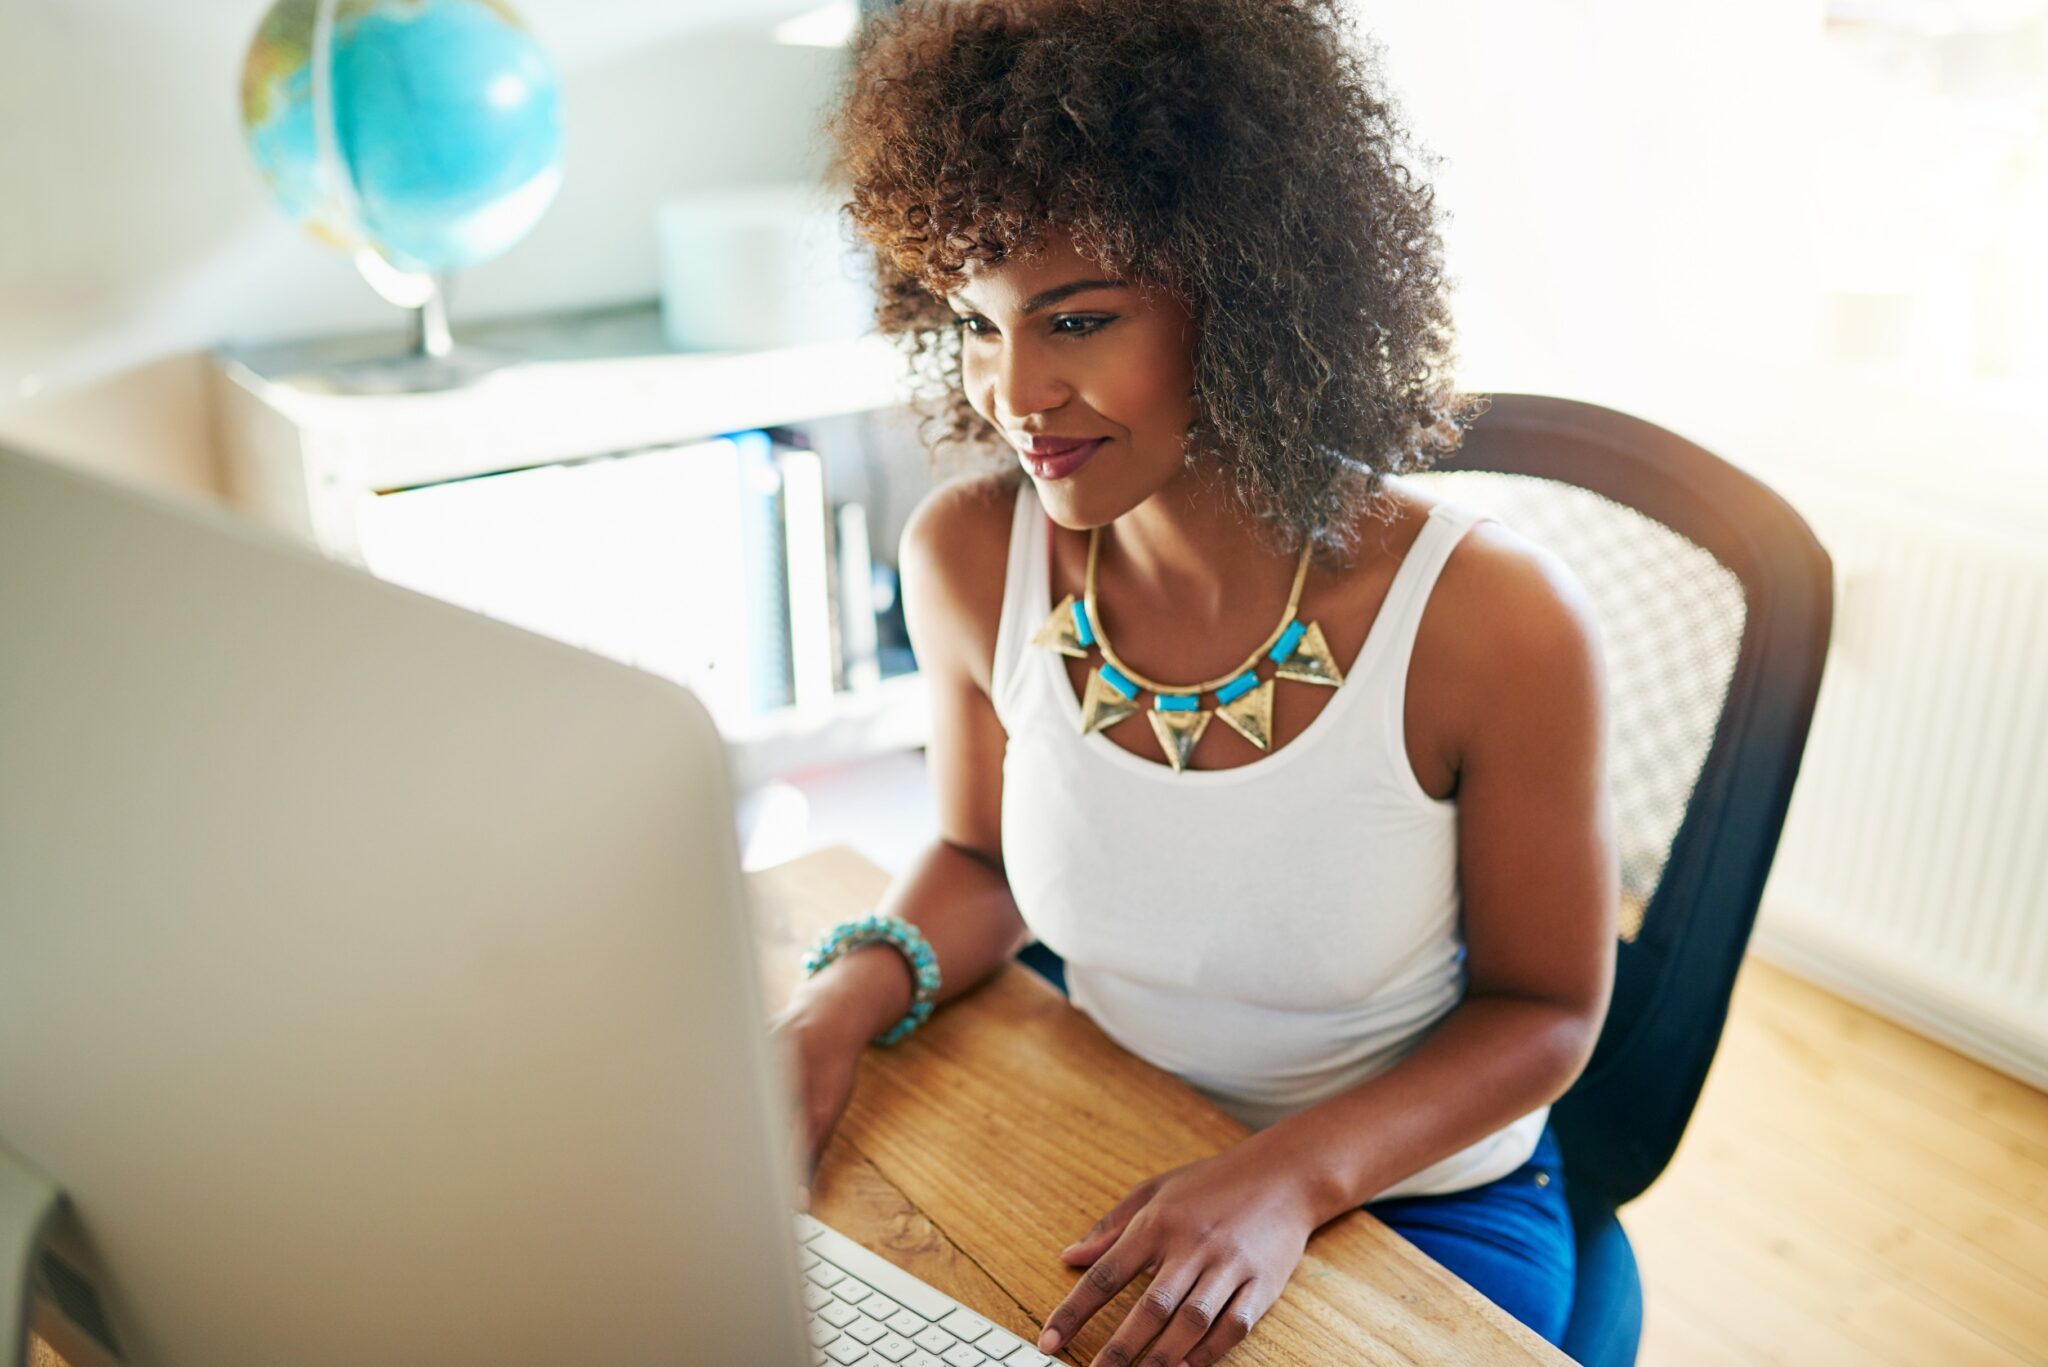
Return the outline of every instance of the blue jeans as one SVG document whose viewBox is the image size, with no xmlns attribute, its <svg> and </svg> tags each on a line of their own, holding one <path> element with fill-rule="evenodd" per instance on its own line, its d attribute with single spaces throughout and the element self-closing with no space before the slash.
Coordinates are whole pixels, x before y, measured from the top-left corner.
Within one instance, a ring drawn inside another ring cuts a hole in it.
<svg viewBox="0 0 2048 1367">
<path fill-rule="evenodd" d="M 1514 1172 L 1481 1186 L 1452 1193 L 1393 1198 L 1367 1203 L 1363 1208 L 1553 1345 L 1562 1339 L 1573 1302 L 1576 1272 L 1573 1224 L 1566 1205 L 1562 1161 L 1552 1129 L 1547 1124 L 1530 1159 Z"/>
</svg>

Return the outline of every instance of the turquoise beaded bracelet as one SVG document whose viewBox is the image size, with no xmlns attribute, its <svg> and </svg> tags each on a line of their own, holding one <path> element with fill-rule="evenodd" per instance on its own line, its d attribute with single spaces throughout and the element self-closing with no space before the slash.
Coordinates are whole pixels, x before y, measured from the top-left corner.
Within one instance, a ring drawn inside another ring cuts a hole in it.
<svg viewBox="0 0 2048 1367">
<path fill-rule="evenodd" d="M 915 987 L 913 1003 L 903 1018 L 872 1042 L 893 1046 L 931 1015 L 941 980 L 935 954 L 917 927 L 899 918 L 872 915 L 837 925 L 814 941 L 802 963 L 806 977 L 813 976 L 849 950 L 870 943 L 887 942 L 903 953 L 911 966 Z"/>
</svg>

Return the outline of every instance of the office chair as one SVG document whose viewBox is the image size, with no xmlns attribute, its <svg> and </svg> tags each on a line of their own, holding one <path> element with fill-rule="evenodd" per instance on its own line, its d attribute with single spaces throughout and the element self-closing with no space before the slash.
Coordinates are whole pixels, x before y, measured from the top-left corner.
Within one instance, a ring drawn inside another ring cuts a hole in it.
<svg viewBox="0 0 2048 1367">
<path fill-rule="evenodd" d="M 1615 1212 L 1650 1186 L 1674 1153 L 1715 1053 L 1803 752 L 1829 638 L 1832 610 L 1831 562 L 1803 520 L 1762 482 L 1653 423 L 1588 403 L 1539 395 L 1496 394 L 1454 458 L 1428 473 L 1404 478 L 1426 492 L 1484 508 L 1567 562 L 1594 602 L 1602 630 L 1611 698 L 1610 777 L 1622 878 L 1617 973 L 1609 1013 L 1587 1069 L 1550 1113 L 1565 1162 L 1578 1259 L 1575 1303 L 1562 1348 L 1588 1367 L 1633 1363 L 1640 1337 L 1643 1293 L 1634 1254 Z M 1036 942 L 1016 957 L 1066 991 L 1060 957 Z"/>
</svg>

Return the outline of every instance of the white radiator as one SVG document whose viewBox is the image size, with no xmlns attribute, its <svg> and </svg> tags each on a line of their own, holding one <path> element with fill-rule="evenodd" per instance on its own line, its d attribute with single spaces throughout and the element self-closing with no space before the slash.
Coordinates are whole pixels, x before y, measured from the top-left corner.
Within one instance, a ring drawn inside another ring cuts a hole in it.
<svg viewBox="0 0 2048 1367">
<path fill-rule="evenodd" d="M 1754 945 L 1764 955 L 2039 1086 L 2048 1087 L 2048 541 L 1892 495 L 1865 495 L 1838 482 L 1777 486 L 1806 517 L 1836 563 L 1835 633 L 1804 761 L 1759 919 Z"/>
</svg>

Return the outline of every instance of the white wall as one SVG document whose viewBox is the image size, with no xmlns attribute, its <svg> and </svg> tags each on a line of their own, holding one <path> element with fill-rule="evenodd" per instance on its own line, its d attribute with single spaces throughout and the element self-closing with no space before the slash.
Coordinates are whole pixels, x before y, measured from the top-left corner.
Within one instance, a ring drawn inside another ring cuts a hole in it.
<svg viewBox="0 0 2048 1367">
<path fill-rule="evenodd" d="M 1823 0 L 1731 0 L 1701 7 L 1613 0 L 1435 0 L 1426 6 L 1351 0 L 1360 28 L 1383 44 L 1385 76 L 1419 142 L 1444 159 L 1429 175 L 1449 215 L 1445 253 L 1456 287 L 1461 382 L 1471 389 L 1555 393 L 1605 404 L 1658 422 L 1764 474 L 1792 470 L 1903 490 L 2035 536 L 2048 535 L 2048 284 L 2035 243 L 2048 239 L 2048 137 L 2011 104 L 1973 103 L 1969 75 L 1988 91 L 1995 34 L 1949 38 L 1937 61 L 1930 43 L 1824 27 Z M 1854 50 L 1898 49 L 1889 80 Z M 2014 167 L 2034 167 L 2031 187 L 2010 187 Z"/>
<path fill-rule="evenodd" d="M 1583 355 L 1624 363 L 1641 354 L 1643 340 L 1751 350 L 1775 358 L 1805 354 L 1812 329 L 1803 281 L 1808 272 L 1802 167 L 1810 142 L 1803 91 L 1820 33 L 1819 0 L 1733 0 L 1714 6 L 1645 5 L 1617 0 L 1439 0 L 1425 6 L 1354 2 L 1360 28 L 1385 43 L 1385 72 L 1420 142 L 1445 158 L 1433 182 L 1452 219 L 1447 236 L 1467 365 L 1474 378 L 1511 368 L 1520 384 L 1541 386 L 1578 373 Z"/>
<path fill-rule="evenodd" d="M 340 255 L 321 246 L 273 209 L 242 144 L 236 105 L 241 62 L 266 0 L 0 0 L 0 437 L 156 485 L 204 493 L 216 487 L 199 353 L 219 344 L 382 329 L 401 322 Z M 814 176 L 822 163 L 817 114 L 844 62 L 843 51 L 773 44 L 771 23 L 807 7 L 802 0 L 520 0 L 519 9 L 562 68 L 566 179 L 557 200 L 527 240 L 457 280 L 452 313 L 459 334 L 462 320 L 652 298 L 657 292 L 654 208 L 666 195 L 699 187 L 777 182 Z"/>
</svg>

